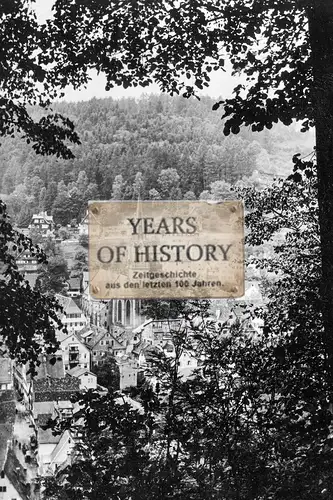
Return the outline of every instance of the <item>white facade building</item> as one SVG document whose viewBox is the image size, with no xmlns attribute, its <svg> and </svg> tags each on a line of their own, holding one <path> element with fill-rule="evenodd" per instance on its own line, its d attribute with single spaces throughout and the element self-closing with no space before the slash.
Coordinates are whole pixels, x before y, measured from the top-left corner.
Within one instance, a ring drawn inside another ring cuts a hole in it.
<svg viewBox="0 0 333 500">
<path fill-rule="evenodd" d="M 63 308 L 63 312 L 61 316 L 62 323 L 66 326 L 69 333 L 73 333 L 78 332 L 84 328 L 88 324 L 88 320 L 82 311 L 75 302 L 72 297 L 68 297 L 58 294 L 57 293 L 56 298 L 60 304 Z"/>
<path fill-rule="evenodd" d="M 84 343 L 76 333 L 72 333 L 68 335 L 58 332 L 57 337 L 60 343 L 60 347 L 62 351 L 63 362 L 65 370 L 66 371 L 70 370 L 74 368 L 90 369 L 90 350 L 88 346 Z"/>
</svg>

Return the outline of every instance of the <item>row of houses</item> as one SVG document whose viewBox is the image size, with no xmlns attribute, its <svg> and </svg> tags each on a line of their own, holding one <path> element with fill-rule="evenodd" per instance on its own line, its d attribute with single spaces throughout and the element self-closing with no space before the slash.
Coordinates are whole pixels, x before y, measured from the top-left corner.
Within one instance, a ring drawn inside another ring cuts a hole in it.
<svg viewBox="0 0 333 500">
<path fill-rule="evenodd" d="M 46 237 L 54 235 L 54 233 L 56 226 L 52 215 L 48 215 L 46 211 L 42 211 L 32 215 L 30 223 L 27 228 L 29 231 L 34 230 L 38 231 L 42 236 Z M 82 234 L 88 234 L 88 213 L 86 213 L 75 229 L 75 234 L 81 235 Z M 23 229 L 23 233 L 25 228 L 19 228 L 22 230 Z M 70 229 L 70 226 L 67 227 Z"/>
<path fill-rule="evenodd" d="M 112 331 L 87 324 L 82 330 L 66 334 L 60 337 L 60 350 L 53 356 L 43 356 L 37 375 L 34 379 L 30 378 L 25 366 L 12 363 L 8 358 L 0 358 L 0 499 L 8 499 L 24 500 L 41 498 L 39 478 L 49 475 L 71 463 L 75 459 L 73 452 L 75 445 L 80 438 L 80 423 L 82 419 L 79 406 L 70 399 L 78 392 L 91 388 L 103 393 L 106 389 L 97 385 L 97 376 L 88 368 L 103 361 L 104 357 L 111 352 L 116 358 L 123 377 L 121 384 L 125 387 L 136 385 L 138 373 L 143 372 L 149 366 L 152 355 L 159 351 L 170 357 L 175 356 L 175 348 L 172 341 L 172 332 L 180 331 L 185 327 L 182 320 L 163 320 L 159 321 L 147 320 L 129 333 L 123 326 L 115 325 Z M 179 373 L 187 379 L 200 364 L 200 360 L 190 352 L 184 351 L 179 361 Z M 214 318 L 216 328 L 222 332 L 237 320 L 237 309 L 231 313 L 220 311 Z M 56 418 L 61 420 L 74 419 L 76 425 L 74 429 L 55 434 L 47 426 L 48 422 Z M 259 332 L 261 326 L 248 319 L 245 326 L 251 335 Z M 71 323 L 72 330 L 77 327 Z M 17 402 L 17 393 L 21 401 Z"/>
<path fill-rule="evenodd" d="M 89 280 L 88 273 L 83 273 L 83 285 L 81 299 L 82 309 L 73 298 L 58 295 L 57 298 L 63 308 L 62 322 L 66 325 L 68 334 L 59 333 L 58 337 L 63 355 L 64 368 L 66 372 L 74 368 L 91 369 L 103 363 L 106 356 L 110 353 L 116 360 L 120 367 L 120 389 L 126 388 L 129 378 L 134 386 L 137 379 L 136 373 L 144 366 L 145 350 L 150 346 L 170 353 L 172 339 L 169 331 L 177 331 L 180 327 L 177 320 L 146 321 L 142 314 L 140 301 L 119 300 L 99 301 L 92 298 L 89 293 Z M 217 328 L 226 328 L 243 315 L 242 307 L 237 307 L 237 300 L 232 309 L 226 302 L 214 301 L 212 305 L 212 317 Z M 252 283 L 247 288 L 245 297 L 240 302 L 254 303 L 258 305 L 262 304 L 262 297 L 258 286 Z M 252 318 L 247 321 L 246 328 L 252 335 L 256 335 L 262 326 L 258 320 Z M 126 309 L 129 314 L 126 319 Z M 190 365 L 187 360 L 186 366 Z"/>
<path fill-rule="evenodd" d="M 19 364 L 6 357 L 0 357 L 0 499 L 23 500 L 40 498 L 40 478 L 54 473 L 59 467 L 63 467 L 71 463 L 73 449 L 79 434 L 68 429 L 55 435 L 47 423 L 57 418 L 63 420 L 75 417 L 79 433 L 80 414 L 80 407 L 71 401 L 74 395 L 92 388 L 103 394 L 107 389 L 98 385 L 96 375 L 89 370 L 75 363 L 71 367 L 71 346 L 73 341 L 77 341 L 86 355 L 82 360 L 89 365 L 90 351 L 75 334 L 63 339 L 61 347 L 54 355 L 41 355 L 37 375 L 32 379 L 26 365 Z"/>
<path fill-rule="evenodd" d="M 7 358 L 0 358 L 0 366 L 2 370 L 0 399 L 2 394 L 8 403 L 6 413 L 2 418 L 0 413 L 0 429 L 5 438 L 6 448 L 2 447 L 0 467 L 2 474 L 0 478 L 0 498 L 25 499 L 36 499 L 40 498 L 39 478 L 52 474 L 61 467 L 68 465 L 73 459 L 73 450 L 79 437 L 80 421 L 80 408 L 70 400 L 75 393 L 89 389 L 94 389 L 103 393 L 106 389 L 98 385 L 96 375 L 89 370 L 89 363 L 96 364 L 102 361 L 106 354 L 112 352 L 117 360 L 123 378 L 121 383 L 124 387 L 136 385 L 138 371 L 143 371 L 149 362 L 149 357 L 155 347 L 154 340 L 171 355 L 173 347 L 168 336 L 168 330 L 165 323 L 148 321 L 132 332 L 132 336 L 127 335 L 124 329 L 117 327 L 113 333 L 88 325 L 81 331 L 59 337 L 60 349 L 54 356 L 42 356 L 37 376 L 32 379 L 28 373 L 25 365 L 16 364 Z M 70 418 L 76 421 L 77 431 L 67 430 L 55 435 L 47 426 L 48 422 L 56 418 L 62 420 Z M 14 476 L 7 472 L 12 469 L 14 463 L 17 472 Z"/>
<path fill-rule="evenodd" d="M 13 363 L 7 358 L 0 358 L 0 431 L 5 445 L 0 445 L 0 499 L 40 499 L 39 478 L 53 473 L 71 462 L 75 445 L 80 436 L 80 422 L 82 418 L 78 405 L 72 402 L 72 396 L 78 392 L 93 389 L 103 393 L 106 389 L 100 386 L 93 369 L 102 364 L 110 353 L 118 363 L 120 378 L 120 391 L 137 384 L 139 374 L 145 374 L 155 352 L 162 352 L 169 357 L 175 356 L 172 332 L 181 331 L 184 327 L 182 320 L 146 320 L 143 315 L 140 301 L 120 300 L 99 301 L 92 298 L 89 293 L 89 274 L 84 272 L 81 279 L 73 279 L 69 287 L 67 296 L 57 294 L 57 299 L 62 307 L 61 319 L 67 328 L 66 332 L 57 332 L 60 348 L 54 356 L 42 356 L 37 377 L 31 379 L 25 366 Z M 179 361 L 179 374 L 186 378 L 190 376 L 196 368 L 200 368 L 200 359 L 191 352 L 184 350 Z M 213 320 L 221 332 L 235 321 L 236 311 L 226 317 L 224 309 L 216 301 L 213 305 Z M 56 418 L 63 419 L 74 418 L 77 425 L 76 430 L 67 430 L 55 435 L 46 424 Z M 256 330 L 256 326 L 249 321 L 247 327 L 253 334 Z M 255 299 L 255 290 L 251 289 L 250 294 Z"/>
</svg>

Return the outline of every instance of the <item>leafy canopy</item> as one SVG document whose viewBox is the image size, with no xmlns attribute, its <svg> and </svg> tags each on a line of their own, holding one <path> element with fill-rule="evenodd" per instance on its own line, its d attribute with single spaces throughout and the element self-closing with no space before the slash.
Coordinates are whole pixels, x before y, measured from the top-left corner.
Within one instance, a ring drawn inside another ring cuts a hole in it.
<svg viewBox="0 0 333 500">
<path fill-rule="evenodd" d="M 78 447 L 78 461 L 45 482 L 48 498 L 92 498 L 114 494 L 121 498 L 172 499 L 285 500 L 306 500 L 332 498 L 332 447 L 329 368 L 327 361 L 326 345 L 323 341 L 319 294 L 320 272 L 316 192 L 317 182 L 312 161 L 302 161 L 295 157 L 295 171 L 297 182 L 292 178 L 280 181 L 261 191 L 250 188 L 241 190 L 249 207 L 247 219 L 249 229 L 248 244 L 261 247 L 264 242 L 270 242 L 275 252 L 264 258 L 253 257 L 255 265 L 263 267 L 270 277 L 267 286 L 268 303 L 264 310 L 255 310 L 265 319 L 264 330 L 253 331 L 250 320 L 253 308 L 231 325 L 222 315 L 220 327 L 207 318 L 207 311 L 184 303 L 183 318 L 180 329 L 173 329 L 170 321 L 170 334 L 175 350 L 173 357 L 161 352 L 150 358 L 151 383 L 144 384 L 135 395 L 142 408 L 114 405 L 117 395 L 102 397 L 92 394 L 79 396 L 84 418 L 84 436 Z M 179 364 L 184 352 L 191 353 L 202 361 L 188 380 L 182 379 Z M 149 310 L 151 317 L 158 318 L 162 309 L 153 305 Z M 131 429 L 133 437 L 129 443 L 127 429 Z M 193 322 L 202 315 L 205 321 Z M 132 469 L 134 456 L 137 468 Z"/>
<path fill-rule="evenodd" d="M 29 363 L 31 372 L 34 372 L 36 364 L 38 364 L 38 357 L 42 352 L 51 353 L 55 352 L 58 346 L 56 338 L 56 328 L 60 330 L 64 328 L 57 314 L 61 309 L 54 297 L 42 295 L 38 290 L 31 288 L 29 282 L 24 280 L 23 276 L 18 271 L 15 257 L 25 251 L 29 252 L 32 256 L 36 256 L 39 263 L 45 264 L 47 258 L 41 248 L 33 245 L 32 241 L 13 229 L 6 212 L 6 206 L 0 201 L 0 308 L 1 312 L 0 323 L 0 347 L 13 358 L 22 363 Z"/>
<path fill-rule="evenodd" d="M 11 2 L 3 2 L 0 7 L 0 58 L 2 62 L 0 77 L 1 94 L 0 103 L 0 136 L 20 134 L 28 143 L 32 142 L 33 149 L 40 154 L 55 154 L 69 159 L 73 155 L 65 143 L 68 139 L 75 143 L 79 143 L 78 137 L 70 120 L 57 113 L 44 113 L 39 119 L 34 118 L 32 111 L 28 106 L 39 105 L 45 110 L 59 94 L 56 87 L 57 81 L 51 68 L 44 64 L 42 60 L 42 55 L 47 37 L 45 31 L 38 25 L 35 13 L 31 7 L 31 2 L 27 0 L 15 0 Z M 46 45 L 50 45 L 50 38 Z"/>
<path fill-rule="evenodd" d="M 288 126 L 293 118 L 305 120 L 304 129 L 313 123 L 310 86 L 312 77 L 309 39 L 307 29 L 307 16 L 311 14 L 311 2 L 304 0 L 239 0 L 235 3 L 224 0 L 147 1 L 143 0 L 124 1 L 78 0 L 56 0 L 53 7 L 53 18 L 39 25 L 30 0 L 16 0 L 0 6 L 2 70 L 0 79 L 2 92 L 0 131 L 2 135 L 12 135 L 17 132 L 32 144 L 37 153 L 61 155 L 66 158 L 72 157 L 66 141 L 80 143 L 72 123 L 58 113 L 48 113 L 36 120 L 29 106 L 37 104 L 44 109 L 49 108 L 53 100 L 61 96 L 65 87 L 70 83 L 75 89 L 87 85 L 92 68 L 106 75 L 108 90 L 119 84 L 125 88 L 140 85 L 145 87 L 156 81 L 162 91 L 190 96 L 209 86 L 211 72 L 222 68 L 226 57 L 231 62 L 234 73 L 242 72 L 247 78 L 246 84 L 238 86 L 233 97 L 224 102 L 225 133 L 237 133 L 241 124 L 251 125 L 254 131 L 269 127 L 279 120 Z"/>
<path fill-rule="evenodd" d="M 119 390 L 120 380 L 120 376 L 119 367 L 116 362 L 115 358 L 109 353 L 104 359 L 103 357 L 102 363 L 97 365 L 92 368 L 93 373 L 97 374 L 97 383 L 103 387 L 107 388 L 108 390 L 115 391 Z"/>
<path fill-rule="evenodd" d="M 56 62 L 55 68 L 61 75 L 64 53 L 68 57 L 67 78 L 71 79 L 71 68 L 77 68 L 76 80 L 72 78 L 71 83 L 79 85 L 79 79 L 88 80 L 88 68 L 95 68 L 107 76 L 107 89 L 119 84 L 125 87 L 139 85 L 146 86 L 154 81 L 158 83 L 162 91 L 182 93 L 187 97 L 208 86 L 211 72 L 220 68 L 225 58 L 230 59 L 234 74 L 240 72 L 246 75 L 246 84 L 237 87 L 233 98 L 225 101 L 224 117 L 228 118 L 225 124 L 225 133 L 237 133 L 241 124 L 252 125 L 253 130 L 261 130 L 280 120 L 288 126 L 293 118 L 310 120 L 305 122 L 305 129 L 313 120 L 310 102 L 311 64 L 309 40 L 307 32 L 307 17 L 311 12 L 310 2 L 283 0 L 240 0 L 236 2 L 226 0 L 156 1 L 108 2 L 76 0 L 70 3 L 63 0 L 57 0 L 54 9 L 55 18 L 47 25 L 57 48 L 48 49 L 44 57 Z"/>
</svg>

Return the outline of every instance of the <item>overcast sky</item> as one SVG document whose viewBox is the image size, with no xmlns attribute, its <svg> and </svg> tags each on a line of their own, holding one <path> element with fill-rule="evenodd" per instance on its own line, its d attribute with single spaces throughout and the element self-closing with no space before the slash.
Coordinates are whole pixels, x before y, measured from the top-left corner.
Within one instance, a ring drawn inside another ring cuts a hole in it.
<svg viewBox="0 0 333 500">
<path fill-rule="evenodd" d="M 67 87 L 65 93 L 65 100 L 72 101 L 88 100 L 94 97 L 100 98 L 105 97 L 119 98 L 124 97 L 140 97 L 140 95 L 150 93 L 161 93 L 156 84 L 146 88 L 132 88 L 124 89 L 120 87 L 115 88 L 110 91 L 105 91 L 105 77 L 102 75 L 97 75 L 96 72 L 91 72 L 92 79 L 87 88 L 76 92 L 72 87 Z M 219 71 L 211 73 L 211 79 L 210 86 L 200 93 L 203 95 L 208 95 L 212 97 L 220 97 L 225 98 L 231 95 L 232 89 L 240 80 L 230 77 L 230 68 L 226 65 L 227 72 Z M 43 21 L 52 15 L 51 8 L 54 0 L 36 0 L 35 5 L 36 12 L 39 20 Z"/>
</svg>

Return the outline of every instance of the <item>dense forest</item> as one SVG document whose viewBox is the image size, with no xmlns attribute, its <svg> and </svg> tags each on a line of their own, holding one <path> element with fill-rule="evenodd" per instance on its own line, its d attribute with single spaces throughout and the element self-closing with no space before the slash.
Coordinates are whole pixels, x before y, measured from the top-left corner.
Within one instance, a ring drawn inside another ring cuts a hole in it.
<svg viewBox="0 0 333 500">
<path fill-rule="evenodd" d="M 27 226 L 33 212 L 44 210 L 53 215 L 56 223 L 62 226 L 78 220 L 84 215 L 88 199 L 156 199 L 222 199 L 232 195 L 229 190 L 234 184 L 264 186 L 271 182 L 275 176 L 288 175 L 291 170 L 291 156 L 298 151 L 303 156 L 311 152 L 314 140 L 312 134 L 299 132 L 295 124 L 288 127 L 278 125 L 272 130 L 255 133 L 243 127 L 238 135 L 226 137 L 222 134 L 221 110 L 213 112 L 212 107 L 216 99 L 205 97 L 200 100 L 162 95 L 147 95 L 139 99 L 93 99 L 87 102 L 68 103 L 64 102 L 55 105 L 54 110 L 72 119 L 76 125 L 82 144 L 74 147 L 75 160 L 63 160 L 59 158 L 39 156 L 19 138 L 3 140 L 0 155 L 0 193 L 16 223 L 20 226 Z"/>
</svg>

